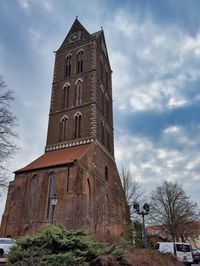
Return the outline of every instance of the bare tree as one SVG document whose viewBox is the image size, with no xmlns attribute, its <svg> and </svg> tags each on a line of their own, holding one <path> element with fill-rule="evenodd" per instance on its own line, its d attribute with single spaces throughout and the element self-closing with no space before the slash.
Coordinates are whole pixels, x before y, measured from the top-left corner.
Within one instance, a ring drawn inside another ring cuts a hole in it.
<svg viewBox="0 0 200 266">
<path fill-rule="evenodd" d="M 139 202 L 143 199 L 142 198 L 144 192 L 141 189 L 141 187 L 138 181 L 137 182 L 129 168 L 125 168 L 123 165 L 120 172 L 120 176 L 122 184 L 122 185 L 127 203 L 130 209 L 131 217 L 133 214 L 133 208 L 132 206 L 134 202 Z"/>
<path fill-rule="evenodd" d="M 199 226 L 198 221 L 196 222 L 193 221 L 185 224 L 180 228 L 179 229 L 179 235 L 182 242 L 187 242 L 189 238 L 192 239 L 194 239 L 198 234 L 199 230 Z"/>
<path fill-rule="evenodd" d="M 129 168 L 125 168 L 123 165 L 121 168 L 120 174 L 121 184 L 122 182 L 123 195 L 121 195 L 121 198 L 123 198 L 125 202 L 123 210 L 124 210 L 124 215 L 126 218 L 126 222 L 124 230 L 126 239 L 130 241 L 135 241 L 135 238 L 137 234 L 137 229 L 134 222 L 130 222 L 134 220 L 134 221 L 138 220 L 138 218 L 134 211 L 133 207 L 133 203 L 137 202 L 141 202 L 143 200 L 143 196 L 144 192 L 141 189 L 141 187 L 139 183 L 134 177 L 133 173 L 131 172 Z"/>
<path fill-rule="evenodd" d="M 8 175 L 6 167 L 6 164 L 9 158 L 11 158 L 17 148 L 13 141 L 13 137 L 16 137 L 16 132 L 15 134 L 14 128 L 16 125 L 16 118 L 11 111 L 11 107 L 10 105 L 13 100 L 14 100 L 13 93 L 12 91 L 8 89 L 6 85 L 1 76 L 0 77 L 0 189 L 4 189 L 7 187 L 8 181 Z"/>
<path fill-rule="evenodd" d="M 181 234 L 183 234 L 183 228 L 189 224 L 191 224 L 198 219 L 197 204 L 192 202 L 185 192 L 179 184 L 166 181 L 164 181 L 162 185 L 157 187 L 151 194 L 151 207 L 150 218 L 152 223 L 159 226 L 160 230 L 162 230 L 165 234 L 169 238 L 173 241 L 179 240 L 181 238 Z"/>
</svg>

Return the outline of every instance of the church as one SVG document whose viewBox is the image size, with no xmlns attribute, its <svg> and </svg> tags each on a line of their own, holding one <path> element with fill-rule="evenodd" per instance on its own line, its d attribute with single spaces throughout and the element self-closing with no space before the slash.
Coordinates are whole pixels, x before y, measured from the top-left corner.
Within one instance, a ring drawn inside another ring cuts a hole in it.
<svg viewBox="0 0 200 266">
<path fill-rule="evenodd" d="M 55 60 L 50 107 L 47 139 L 44 154 L 26 166 L 16 171 L 14 180 L 9 183 L 6 205 L 2 219 L 1 230 L 1 235 L 15 237 L 34 234 L 40 229 L 52 223 L 61 225 L 67 229 L 89 228 L 91 232 L 103 239 L 112 238 L 117 238 L 123 235 L 123 227 L 126 222 L 126 214 L 127 208 L 123 191 L 114 156 L 113 121 L 112 94 L 112 72 L 110 64 L 103 30 L 90 34 L 76 18 L 61 46 L 55 53 Z"/>
</svg>

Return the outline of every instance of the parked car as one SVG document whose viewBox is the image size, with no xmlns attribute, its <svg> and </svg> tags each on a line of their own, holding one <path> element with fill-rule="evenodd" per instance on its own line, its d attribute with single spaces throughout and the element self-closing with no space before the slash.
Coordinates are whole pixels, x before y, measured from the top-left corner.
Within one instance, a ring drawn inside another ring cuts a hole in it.
<svg viewBox="0 0 200 266">
<path fill-rule="evenodd" d="M 178 260 L 182 262 L 186 265 L 192 265 L 193 261 L 193 256 L 191 246 L 189 243 L 169 242 L 159 242 L 155 245 L 155 249 L 156 249 L 161 252 L 166 253 L 172 254 L 172 255 L 176 256 Z"/>
<path fill-rule="evenodd" d="M 193 263 L 198 264 L 200 263 L 200 249 L 194 249 L 192 250 L 193 256 Z"/>
<path fill-rule="evenodd" d="M 0 238 L 0 257 L 6 256 L 6 255 L 9 251 L 12 246 L 16 244 L 15 240 L 10 238 Z"/>
</svg>

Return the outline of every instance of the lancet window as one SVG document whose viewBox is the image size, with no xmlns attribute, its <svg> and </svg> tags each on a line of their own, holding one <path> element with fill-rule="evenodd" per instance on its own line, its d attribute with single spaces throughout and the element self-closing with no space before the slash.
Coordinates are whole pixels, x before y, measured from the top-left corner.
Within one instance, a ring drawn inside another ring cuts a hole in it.
<svg viewBox="0 0 200 266">
<path fill-rule="evenodd" d="M 76 85 L 75 90 L 75 95 L 74 93 L 75 99 L 75 106 L 77 106 L 81 104 L 82 102 L 82 82 L 83 84 L 82 79 L 78 79 L 75 84 Z"/>
<path fill-rule="evenodd" d="M 37 174 L 33 176 L 30 182 L 30 204 L 28 210 L 30 219 L 34 220 L 34 217 L 35 219 L 37 214 L 36 214 L 38 207 L 38 184 L 39 178 Z"/>
<path fill-rule="evenodd" d="M 63 98 L 62 96 L 63 104 L 63 108 L 65 109 L 69 107 L 69 99 L 70 85 L 69 83 L 66 83 L 63 88 L 63 96 L 62 94 Z"/>
<path fill-rule="evenodd" d="M 78 74 L 83 72 L 83 50 L 79 50 L 77 54 L 77 72 Z"/>
<path fill-rule="evenodd" d="M 65 59 L 65 75 L 67 78 L 71 76 L 71 54 L 68 54 Z"/>
<path fill-rule="evenodd" d="M 105 166 L 105 181 L 109 182 L 108 181 L 108 168 L 109 167 Z"/>
<path fill-rule="evenodd" d="M 66 141 L 67 139 L 67 128 L 68 118 L 66 115 L 62 117 L 60 121 L 60 141 Z"/>
<path fill-rule="evenodd" d="M 56 177 L 54 173 L 51 173 L 49 176 L 49 189 L 48 198 L 47 213 L 47 217 L 49 220 L 52 216 L 52 211 L 53 211 L 52 207 L 51 200 L 56 193 Z"/>
<path fill-rule="evenodd" d="M 80 112 L 77 112 L 74 117 L 74 139 L 81 138 L 81 124 L 82 116 Z"/>
</svg>

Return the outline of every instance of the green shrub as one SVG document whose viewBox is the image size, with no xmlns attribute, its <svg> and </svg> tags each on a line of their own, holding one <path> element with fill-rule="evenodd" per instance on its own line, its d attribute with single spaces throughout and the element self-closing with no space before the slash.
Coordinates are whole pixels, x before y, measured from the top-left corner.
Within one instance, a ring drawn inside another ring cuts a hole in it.
<svg viewBox="0 0 200 266">
<path fill-rule="evenodd" d="M 66 231 L 61 227 L 51 226 L 44 229 L 37 235 L 33 237 L 24 237 L 18 240 L 17 241 L 17 246 L 13 247 L 10 252 L 8 256 L 8 263 L 11 265 L 67 265 L 71 266 L 76 265 L 86 266 L 99 257 L 106 255 L 112 255 L 115 260 L 119 262 L 123 260 L 123 250 L 113 245 L 110 246 L 102 243 L 98 243 L 92 240 L 91 236 L 90 236 L 85 232 L 80 230 L 78 231 Z"/>
</svg>

